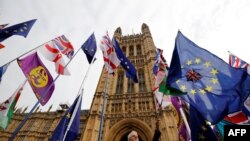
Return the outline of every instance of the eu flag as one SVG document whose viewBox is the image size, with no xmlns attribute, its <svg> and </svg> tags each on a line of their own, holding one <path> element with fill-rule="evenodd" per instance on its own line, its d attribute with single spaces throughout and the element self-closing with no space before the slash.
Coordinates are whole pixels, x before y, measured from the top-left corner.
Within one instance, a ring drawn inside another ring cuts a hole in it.
<svg viewBox="0 0 250 141">
<path fill-rule="evenodd" d="M 25 37 L 27 36 L 29 32 L 36 20 L 37 19 L 35 19 L 21 23 L 5 28 L 1 30 L 0 31 L 0 42 L 1 42 L 10 37 L 13 35 L 19 35 Z"/>
<path fill-rule="evenodd" d="M 96 52 L 96 47 L 97 49 L 96 45 L 96 41 L 94 33 L 92 33 L 92 34 L 84 43 L 81 47 L 84 52 L 86 55 L 87 59 L 89 63 L 90 65 L 92 61 Z"/>
<path fill-rule="evenodd" d="M 244 82 L 247 76 L 246 72 L 240 69 L 235 69 L 218 57 L 206 50 L 201 48 L 187 38 L 179 31 L 175 42 L 175 47 L 173 53 L 171 63 L 169 70 L 169 74 L 167 78 L 167 85 L 180 90 L 188 94 L 181 96 L 183 98 L 200 112 L 204 118 L 213 123 L 216 123 L 223 119 L 227 114 L 240 110 L 242 101 L 244 101 L 248 95 L 246 92 L 248 90 L 247 83 Z"/>
<path fill-rule="evenodd" d="M 131 79 L 135 82 L 138 83 L 138 81 L 135 67 L 134 67 L 130 61 L 123 53 L 116 39 L 114 37 L 113 40 L 113 45 L 115 49 L 115 51 L 117 55 L 117 56 L 121 62 L 120 63 L 122 66 L 126 71 L 126 76 Z"/>
<path fill-rule="evenodd" d="M 200 113 L 192 106 L 190 106 L 190 122 L 191 136 L 191 140 L 194 141 L 216 141 L 218 140 L 216 136 L 210 126 L 204 119 Z"/>
<path fill-rule="evenodd" d="M 79 127 L 80 123 L 80 114 L 82 98 L 82 94 L 75 99 L 75 100 L 73 104 L 68 110 L 60 121 L 55 130 L 50 140 L 51 141 L 63 141 L 63 140 L 67 141 L 71 141 L 75 140 L 78 134 Z"/>
</svg>

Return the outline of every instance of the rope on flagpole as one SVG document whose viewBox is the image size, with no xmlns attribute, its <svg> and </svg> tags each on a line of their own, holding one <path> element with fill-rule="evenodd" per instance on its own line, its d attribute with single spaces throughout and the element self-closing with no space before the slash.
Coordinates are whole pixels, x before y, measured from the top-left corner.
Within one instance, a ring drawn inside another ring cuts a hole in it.
<svg viewBox="0 0 250 141">
<path fill-rule="evenodd" d="M 39 48 L 39 47 L 43 47 L 42 46 L 52 40 L 48 40 L 50 41 L 47 41 L 40 45 L 36 47 L 25 53 L 24 53 L 21 55 L 8 62 L 1 66 L 1 67 L 11 63 L 17 59 L 35 50 Z M 61 36 L 62 36 L 62 35 L 61 34 Z M 54 38 L 53 37 L 53 39 L 54 39 Z"/>
<path fill-rule="evenodd" d="M 11 136 L 8 141 L 12 141 L 18 133 L 28 119 L 31 115 L 37 106 L 38 106 L 39 102 L 38 100 L 37 102 L 30 111 L 25 117 L 24 119 L 19 125 L 16 129 Z M 73 59 L 70 59 L 67 63 L 64 68 L 65 69 L 74 58 L 80 50 L 82 48 L 80 47 L 77 51 L 72 58 Z M 48 88 L 45 93 L 47 93 L 53 85 L 52 84 L 54 84 L 57 79 L 58 79 L 60 75 L 59 73 L 51 84 Z"/>
</svg>

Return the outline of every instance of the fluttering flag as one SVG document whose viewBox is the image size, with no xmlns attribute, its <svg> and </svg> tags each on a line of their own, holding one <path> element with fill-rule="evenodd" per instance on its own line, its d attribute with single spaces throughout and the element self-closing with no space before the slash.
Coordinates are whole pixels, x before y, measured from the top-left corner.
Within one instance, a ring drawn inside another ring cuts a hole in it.
<svg viewBox="0 0 250 141">
<path fill-rule="evenodd" d="M 175 47 L 173 53 L 168 75 L 167 80 L 167 86 L 175 88 L 187 94 L 180 96 L 183 98 L 201 113 L 205 119 L 209 121 L 213 124 L 217 123 L 224 118 L 227 114 L 235 112 L 241 109 L 241 102 L 247 98 L 249 94 L 249 84 L 247 84 L 247 75 L 245 71 L 231 67 L 231 66 L 218 57 L 206 50 L 201 48 L 187 38 L 179 31 L 175 42 Z"/>
<path fill-rule="evenodd" d="M 2 80 L 2 77 L 6 71 L 8 67 L 9 64 L 7 64 L 1 67 L 0 68 L 0 84 Z"/>
<path fill-rule="evenodd" d="M 54 84 L 53 79 L 47 68 L 44 65 L 37 54 L 37 52 L 36 52 L 27 56 L 22 59 L 17 59 L 18 64 L 21 69 L 26 77 L 33 91 L 41 105 L 45 105 L 48 101 L 53 93 L 55 85 L 54 87 Z"/>
<path fill-rule="evenodd" d="M 94 58 L 94 56 L 96 52 L 97 47 L 96 45 L 96 41 L 94 33 L 91 34 L 91 35 L 84 43 L 81 47 L 83 51 L 86 55 L 87 59 L 89 63 L 90 65 L 91 63 Z"/>
<path fill-rule="evenodd" d="M 1 25 L 0 26 L 0 30 L 4 29 L 8 24 L 3 24 Z"/>
<path fill-rule="evenodd" d="M 161 70 L 166 70 L 168 67 L 167 63 L 164 57 L 163 56 L 163 50 L 158 48 L 156 50 L 156 58 L 155 63 L 153 69 L 154 76 L 155 75 L 157 75 L 157 72 Z"/>
<path fill-rule="evenodd" d="M 20 96 L 24 86 L 25 85 L 27 81 L 25 80 L 18 88 L 11 97 L 7 99 L 7 100 L 0 104 L 0 127 L 5 130 L 8 125 L 13 116 L 14 111 L 15 107 L 16 104 Z"/>
<path fill-rule="evenodd" d="M 160 49 L 158 47 L 156 50 L 156 60 L 153 69 L 153 73 L 155 76 L 155 82 L 153 90 L 155 96 L 158 104 L 161 108 L 165 108 L 167 106 L 171 104 L 170 96 L 169 95 L 165 95 L 161 90 L 160 92 L 160 85 L 166 78 L 168 72 L 167 68 L 167 64 L 163 56 L 161 56 L 163 51 L 163 50 Z"/>
<path fill-rule="evenodd" d="M 159 105 L 163 108 L 171 104 L 170 96 L 168 95 L 178 95 L 183 94 L 182 92 L 177 90 L 178 89 L 171 88 L 166 86 L 166 80 L 168 73 L 168 65 L 165 59 L 162 54 L 163 52 L 164 51 L 158 48 L 156 50 L 156 60 L 153 69 L 153 74 L 155 74 L 155 82 L 153 90 L 154 93 L 158 104 Z"/>
<path fill-rule="evenodd" d="M 117 56 L 120 61 L 121 66 L 123 67 L 126 72 L 126 76 L 131 79 L 136 83 L 138 83 L 137 75 L 136 70 L 136 69 L 130 61 L 123 53 L 119 45 L 119 44 L 115 38 L 113 38 L 113 46 L 115 50 Z"/>
<path fill-rule="evenodd" d="M 76 139 L 78 133 L 80 122 L 80 113 L 81 109 L 82 95 L 79 95 L 75 100 L 74 102 L 66 112 L 55 129 L 53 134 L 50 140 L 51 141 L 72 141 Z"/>
<path fill-rule="evenodd" d="M 41 47 L 40 46 L 39 51 L 46 59 L 55 63 L 56 72 L 61 75 L 70 75 L 70 74 L 69 70 L 65 67 L 65 63 L 61 53 L 57 47 L 55 43 L 56 42 L 50 41 L 48 42 Z"/>
<path fill-rule="evenodd" d="M 35 19 L 21 23 L 5 28 L 1 30 L 0 31 L 0 42 L 1 42 L 10 37 L 13 35 L 18 35 L 22 36 L 26 38 L 26 36 L 27 36 L 29 32 L 36 20 L 37 19 Z"/>
<path fill-rule="evenodd" d="M 74 54 L 74 49 L 72 45 L 68 39 L 63 35 L 61 36 L 60 36 L 54 39 L 53 42 L 55 42 L 55 43 L 61 52 L 61 53 L 65 55 L 70 59 L 72 59 L 72 58 Z"/>
<path fill-rule="evenodd" d="M 188 133 L 187 128 L 184 122 L 182 117 L 181 116 L 180 109 L 181 107 L 186 108 L 187 106 L 182 100 L 178 100 L 180 99 L 176 96 L 171 96 L 171 100 L 172 104 L 174 107 L 177 113 L 177 121 L 178 135 L 179 141 L 189 141 L 190 138 Z"/>
<path fill-rule="evenodd" d="M 229 115 L 228 119 L 224 119 L 227 120 L 231 119 L 231 122 L 236 124 L 239 123 L 241 124 L 244 123 L 248 122 L 248 119 L 245 114 L 247 114 L 249 118 L 250 116 L 250 96 L 244 101 L 244 105 L 242 111 L 245 113 L 239 112 L 237 112 Z M 238 57 L 230 53 L 229 56 L 229 64 L 233 67 L 237 68 L 241 68 L 244 69 L 250 76 L 250 68 L 249 64 Z M 236 121 L 237 118 L 237 123 Z"/>
<path fill-rule="evenodd" d="M 103 54 L 104 64 L 106 68 L 107 69 L 109 74 L 114 74 L 114 70 L 119 66 L 120 62 L 120 61 L 117 56 L 117 55 L 113 46 L 110 38 L 107 32 L 106 35 L 102 37 L 102 39 L 100 45 L 100 49 L 101 49 Z"/>
<path fill-rule="evenodd" d="M 190 122 L 191 136 L 191 140 L 194 141 L 200 141 L 204 140 L 209 141 L 216 141 L 218 140 L 216 136 L 210 126 L 208 122 L 206 122 L 202 116 L 194 107 L 190 105 Z"/>
</svg>

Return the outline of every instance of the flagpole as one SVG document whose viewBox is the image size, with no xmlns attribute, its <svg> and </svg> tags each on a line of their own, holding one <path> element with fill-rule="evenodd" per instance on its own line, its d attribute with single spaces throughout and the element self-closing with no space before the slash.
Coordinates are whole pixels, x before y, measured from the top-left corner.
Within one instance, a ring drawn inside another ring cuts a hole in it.
<svg viewBox="0 0 250 141">
<path fill-rule="evenodd" d="M 91 67 L 95 59 L 96 52 L 89 66 L 88 67 L 87 71 L 84 77 L 82 82 L 78 93 L 76 97 L 80 94 L 83 96 L 84 88 L 83 86 L 89 73 Z M 64 135 L 63 141 L 64 141 L 69 130 L 70 126 L 68 126 L 65 134 Z M 74 116 L 74 113 L 73 114 Z"/>
<path fill-rule="evenodd" d="M 24 119 L 19 125 L 16 129 L 11 136 L 8 141 L 12 141 L 23 126 L 30 116 L 37 106 L 38 106 L 39 102 L 38 100 L 37 102 L 30 111 L 25 117 Z M 58 79 L 60 75 L 59 73 L 48 88 L 45 93 L 47 93 L 53 85 L 51 84 L 54 84 L 57 79 Z M 77 54 L 81 48 L 81 46 L 77 51 L 72 58 L 73 59 L 70 59 L 67 63 L 64 68 L 65 69 L 74 58 Z"/>
<path fill-rule="evenodd" d="M 11 63 L 17 59 L 33 51 L 37 49 L 43 45 L 49 42 L 50 41 L 52 41 L 50 40 L 48 41 L 47 41 L 40 45 L 36 47 L 25 53 L 24 53 L 21 55 L 8 62 L 1 66 L 1 67 Z"/>
<path fill-rule="evenodd" d="M 69 124 L 67 125 L 71 125 L 74 120 L 74 119 L 75 116 L 78 111 L 79 106 L 82 106 L 80 105 L 83 93 L 83 89 L 81 89 L 81 93 L 79 93 L 80 95 L 79 96 L 81 97 L 79 97 L 75 107 L 76 108 L 78 109 L 74 109 L 74 110 L 71 116 L 72 117 L 74 117 L 72 118 L 71 118 Z M 66 133 L 64 134 L 63 141 L 65 140 L 67 133 L 69 130 L 70 126 L 68 126 L 66 130 Z"/>
<path fill-rule="evenodd" d="M 107 94 L 107 90 L 109 78 L 109 69 L 108 67 L 107 76 L 106 77 L 104 90 L 103 97 L 104 98 L 102 108 L 101 119 L 100 124 L 100 128 L 98 136 L 98 141 L 101 141 L 102 135 L 103 122 L 104 118 L 104 111 L 105 113 L 104 109 L 106 102 L 107 95 L 105 94 Z"/>
<path fill-rule="evenodd" d="M 180 110 L 181 115 L 184 121 L 184 123 L 187 129 L 189 136 L 190 137 L 191 137 L 191 133 L 189 123 L 188 125 L 187 119 L 183 110 L 182 105 L 180 102 L 181 102 L 180 98 L 178 96 L 179 102 L 178 103 L 180 106 L 179 110 Z"/>
</svg>

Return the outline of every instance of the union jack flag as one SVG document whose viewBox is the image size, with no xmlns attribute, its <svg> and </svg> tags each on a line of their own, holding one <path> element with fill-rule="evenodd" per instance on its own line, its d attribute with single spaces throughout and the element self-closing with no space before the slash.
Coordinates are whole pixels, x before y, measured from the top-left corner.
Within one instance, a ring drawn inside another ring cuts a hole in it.
<svg viewBox="0 0 250 141">
<path fill-rule="evenodd" d="M 224 118 L 224 120 L 229 121 L 236 124 L 243 124 L 248 122 L 248 117 L 241 111 L 237 111 L 239 112 L 232 113 L 228 115 Z M 238 57 L 232 54 L 229 54 L 229 63 L 232 67 L 239 68 L 243 68 L 247 70 L 247 69 L 249 66 L 249 64 L 242 60 Z M 244 104 L 248 101 L 246 100 L 244 103 L 243 111 L 245 108 L 246 110 L 248 106 Z"/>
<path fill-rule="evenodd" d="M 246 68 L 250 65 L 236 56 L 231 54 L 229 56 L 229 63 L 232 67 L 239 68 Z"/>
<path fill-rule="evenodd" d="M 103 56 L 106 69 L 107 67 L 108 72 L 112 74 L 113 72 L 114 74 L 114 69 L 115 69 L 119 66 L 120 62 L 120 61 L 117 56 L 117 55 L 113 46 L 110 38 L 107 32 L 106 35 L 102 37 L 100 48 L 102 50 L 103 54 Z"/>
<path fill-rule="evenodd" d="M 74 54 L 74 49 L 72 45 L 67 38 L 63 35 L 61 36 L 60 36 L 56 38 L 53 40 L 61 52 L 61 53 L 65 55 L 70 59 L 72 59 L 72 58 Z"/>
<path fill-rule="evenodd" d="M 197 81 L 201 79 L 202 76 L 197 72 L 193 70 L 189 70 L 186 75 L 187 81 L 197 82 Z"/>
<path fill-rule="evenodd" d="M 48 41 L 50 42 L 46 43 L 43 47 L 39 48 L 39 52 L 42 54 L 43 54 L 44 57 L 50 61 L 55 62 L 55 66 L 56 70 L 57 73 L 63 75 L 70 75 L 70 74 L 69 70 L 65 67 L 65 63 L 63 59 L 62 55 L 58 49 L 55 44 L 56 43 L 52 41 Z"/>
</svg>

